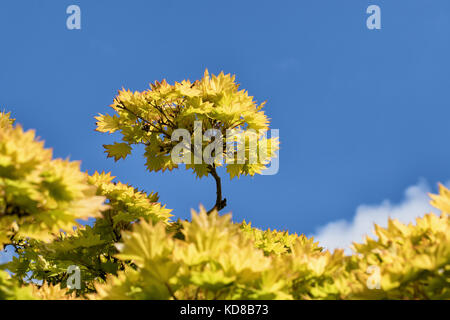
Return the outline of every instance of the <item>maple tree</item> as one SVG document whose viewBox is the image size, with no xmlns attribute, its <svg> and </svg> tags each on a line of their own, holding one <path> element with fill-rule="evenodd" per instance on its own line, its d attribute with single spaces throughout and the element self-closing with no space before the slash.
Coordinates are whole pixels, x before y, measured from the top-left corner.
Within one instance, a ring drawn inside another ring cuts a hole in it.
<svg viewBox="0 0 450 320">
<path fill-rule="evenodd" d="M 116 160 L 125 158 L 136 144 L 144 144 L 148 171 L 171 170 L 181 165 L 171 156 L 179 141 L 172 141 L 172 135 L 179 127 L 187 130 L 191 139 L 195 140 L 195 121 L 201 121 L 204 126 L 200 133 L 204 136 L 209 128 L 225 134 L 228 129 L 240 134 L 252 128 L 264 131 L 244 136 L 244 143 L 255 137 L 264 152 L 257 163 L 251 163 L 251 150 L 245 149 L 244 163 L 222 162 L 215 155 L 210 162 L 184 164 L 199 177 L 212 175 L 217 183 L 217 199 L 213 209 L 193 211 L 191 221 L 173 221 L 173 212 L 158 201 L 158 193 L 148 193 L 118 181 L 110 173 L 96 172 L 91 175 L 80 171 L 78 162 L 52 158 L 51 150 L 45 149 L 32 130 L 26 131 L 5 113 L 0 113 L 0 246 L 14 249 L 15 255 L 11 261 L 1 266 L 0 275 L 0 299 L 450 299 L 450 190 L 441 185 L 438 194 L 431 196 L 431 204 L 441 211 L 440 215 L 429 213 L 408 225 L 390 219 L 386 228 L 375 226 L 375 237 L 353 245 L 354 254 L 345 256 L 343 250 L 328 251 L 307 236 L 274 230 L 261 230 L 246 222 L 233 222 L 230 214 L 218 214 L 225 204 L 221 194 L 217 167 L 225 165 L 231 178 L 260 173 L 277 152 L 278 140 L 263 136 L 269 125 L 266 115 L 247 93 L 241 90 L 230 75 L 211 76 L 206 72 L 202 79 L 194 82 L 184 81 L 170 85 L 165 81 L 157 82 L 144 92 L 120 91 L 113 104 L 114 115 L 98 115 L 97 131 L 122 134 L 122 141 L 105 146 L 107 154 Z M 221 154 L 239 160 L 239 151 L 235 135 L 226 137 Z M 69 266 L 79 267 L 81 283 L 79 288 L 68 286 Z M 210 141 L 201 139 L 202 156 Z M 193 146 L 190 155 L 195 159 L 196 151 Z M 88 225 L 81 221 L 90 218 Z"/>
<path fill-rule="evenodd" d="M 220 210 L 226 206 L 226 200 L 222 199 L 221 184 L 216 168 L 223 165 L 222 159 L 226 158 L 226 165 L 230 178 L 260 173 L 275 155 L 278 148 L 278 138 L 266 138 L 265 132 L 269 129 L 269 120 L 262 109 L 265 103 L 258 105 L 245 90 L 240 90 L 234 76 L 222 74 L 210 76 L 206 69 L 202 79 L 191 83 L 188 79 L 171 85 L 164 80 L 150 85 L 150 89 L 142 92 L 121 89 L 110 107 L 115 111 L 115 115 L 101 114 L 97 118 L 97 131 L 111 133 L 120 132 L 123 142 L 115 142 L 111 145 L 104 145 L 107 155 L 117 160 L 126 158 L 132 151 L 133 145 L 140 144 L 145 145 L 146 166 L 149 171 L 171 170 L 180 166 L 173 158 L 174 149 L 179 143 L 174 137 L 174 132 L 178 129 L 182 128 L 188 131 L 190 140 L 184 151 L 189 153 L 189 163 L 185 163 L 186 169 L 192 169 L 198 177 L 212 175 L 216 181 L 217 197 L 215 205 L 209 212 L 215 209 Z M 209 141 L 201 137 L 209 130 L 216 130 L 224 139 L 219 154 L 214 154 L 213 159 L 205 161 L 203 155 Z M 196 141 L 196 134 L 202 140 Z M 256 161 L 249 161 L 252 156 Z M 240 147 L 244 153 L 238 152 Z M 251 148 L 253 141 L 255 148 Z M 201 124 L 196 127 L 196 122 Z M 257 154 L 256 149 L 261 150 Z"/>
</svg>

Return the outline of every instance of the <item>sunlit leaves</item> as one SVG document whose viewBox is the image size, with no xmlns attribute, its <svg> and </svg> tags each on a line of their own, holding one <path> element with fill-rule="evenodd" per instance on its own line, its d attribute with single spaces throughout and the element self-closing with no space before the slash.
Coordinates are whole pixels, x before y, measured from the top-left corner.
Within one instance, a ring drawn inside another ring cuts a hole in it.
<svg viewBox="0 0 450 320">
<path fill-rule="evenodd" d="M 11 279 L 7 272 L 0 270 L 0 300 L 30 300 L 34 298 L 32 294 L 31 288 L 24 286 L 19 285 L 17 282 Z"/>
<path fill-rule="evenodd" d="M 98 114 L 100 115 L 94 118 L 98 120 L 97 125 L 97 131 L 101 132 L 105 132 L 112 133 L 118 130 L 120 126 L 120 120 L 118 116 L 117 115 L 111 116 L 107 114 L 106 115 Z"/>
<path fill-rule="evenodd" d="M 150 84 L 150 89 L 140 92 L 121 89 L 111 105 L 115 112 L 113 116 L 100 114 L 96 117 L 97 123 L 97 131 L 110 133 L 117 132 L 121 134 L 123 142 L 117 142 L 112 145 L 104 145 L 108 156 L 116 160 L 123 159 L 131 152 L 131 144 L 145 144 L 146 167 L 150 171 L 171 170 L 179 166 L 171 159 L 171 151 L 177 143 L 171 140 L 171 135 L 175 129 L 186 129 L 193 137 L 194 133 L 194 122 L 199 120 L 202 124 L 202 131 L 198 133 L 202 135 L 209 129 L 219 130 L 226 137 L 227 130 L 231 129 L 243 134 L 248 130 L 253 130 L 257 132 L 258 145 L 264 153 L 260 154 L 256 163 L 251 162 L 249 157 L 244 157 L 243 162 L 228 165 L 230 177 L 238 177 L 242 174 L 252 176 L 261 172 L 275 155 L 278 148 L 278 142 L 274 139 L 265 139 L 262 132 L 266 131 L 269 127 L 269 120 L 262 110 L 264 103 L 258 105 L 250 95 L 244 90 L 240 90 L 234 76 L 227 74 L 212 75 L 206 70 L 202 79 L 192 82 L 185 80 L 170 85 L 167 81 L 155 82 Z M 199 178 L 209 174 L 208 165 L 202 159 L 202 163 L 192 162 L 186 165 L 186 169 L 192 169 Z M 209 141 L 201 140 L 201 150 L 205 149 Z M 244 151 L 248 154 L 248 145 Z M 237 150 L 237 145 L 231 147 Z"/>
<path fill-rule="evenodd" d="M 288 285 L 282 270 L 270 270 L 274 258 L 265 256 L 263 251 L 255 248 L 252 241 L 241 232 L 238 225 L 231 223 L 231 215 L 219 216 L 216 211 L 208 216 L 203 207 L 198 214 L 193 211 L 192 222 L 184 222 L 182 230 L 184 235 L 183 240 L 175 238 L 159 223 L 154 225 L 142 222 L 134 227 L 132 232 L 123 235 L 124 244 L 120 247 L 121 253 L 117 256 L 121 259 L 130 259 L 139 267 L 134 275 L 139 281 L 134 282 L 132 291 L 129 278 L 125 276 L 127 272 L 103 286 L 99 286 L 98 291 L 102 298 L 124 298 L 132 295 L 136 298 L 147 299 L 163 299 L 172 298 L 191 299 L 200 298 L 204 299 L 221 298 L 227 299 L 244 298 L 289 298 L 287 291 Z"/>
<path fill-rule="evenodd" d="M 14 278 L 21 281 L 31 279 L 40 281 L 51 286 L 42 291 L 38 291 L 39 296 L 58 296 L 58 291 L 66 290 L 67 268 L 72 265 L 78 266 L 81 273 L 81 289 L 68 292 L 75 293 L 79 296 L 95 291 L 95 284 L 104 282 L 108 275 L 116 275 L 119 270 L 123 270 L 129 263 L 114 256 L 118 253 L 115 244 L 121 240 L 121 231 L 130 229 L 131 225 L 141 219 L 149 221 L 160 221 L 167 226 L 170 216 L 170 211 L 157 202 L 158 196 L 154 193 L 147 194 L 120 182 L 113 182 L 114 178 L 111 174 L 100 173 L 96 172 L 87 179 L 89 183 L 97 187 L 97 194 L 106 197 L 109 206 L 95 221 L 92 226 L 79 227 L 72 232 L 56 236 L 49 242 L 30 240 L 16 244 L 17 256 L 5 267 L 14 273 Z M 61 284 L 59 290 L 52 286 L 56 284 Z"/>
<path fill-rule="evenodd" d="M 198 214 L 194 212 L 191 222 L 183 222 L 183 238 L 175 238 L 160 224 L 140 224 L 124 237 L 124 244 L 118 257 L 134 261 L 139 269 L 132 271 L 133 279 L 126 276 L 127 271 L 97 288 L 101 298 L 112 299 L 131 298 L 140 299 L 339 299 L 449 299 L 450 264 L 449 222 L 446 214 L 440 217 L 430 214 L 418 220 L 416 225 L 407 226 L 391 219 L 387 228 L 376 227 L 377 240 L 368 239 L 365 244 L 355 244 L 356 255 L 345 256 L 343 250 L 326 251 L 311 239 L 286 232 L 256 230 L 245 222 L 240 226 L 230 221 L 231 215 L 218 216 L 215 212 L 208 216 L 202 208 Z M 370 286 L 369 281 L 379 282 L 379 288 Z M 375 277 L 371 270 L 380 271 L 380 278 Z M 150 283 L 154 289 L 148 290 Z"/>
<path fill-rule="evenodd" d="M 47 283 L 43 283 L 45 284 L 39 286 L 37 285 L 31 285 L 32 295 L 36 298 L 40 300 L 75 300 L 79 299 L 75 292 L 69 293 L 66 288 L 61 288 L 61 284 L 55 285 L 51 285 Z"/>
<path fill-rule="evenodd" d="M 115 226 L 121 223 L 125 223 L 134 222 L 142 218 L 156 222 L 161 221 L 167 224 L 171 216 L 170 212 L 173 210 L 167 208 L 159 203 L 157 193 L 150 193 L 148 194 L 126 184 L 119 182 L 113 182 L 114 177 L 109 174 L 95 172 L 92 176 L 89 177 L 89 182 L 97 186 L 99 195 L 105 196 L 108 200 L 109 209 L 103 214 L 108 214 L 112 220 Z"/>
<path fill-rule="evenodd" d="M 439 191 L 440 193 L 438 195 L 430 194 L 431 200 L 432 198 L 431 204 L 442 211 L 448 214 L 450 214 L 450 190 L 441 184 L 439 186 Z"/>
<path fill-rule="evenodd" d="M 364 260 L 358 260 L 358 269 L 353 272 L 361 279 L 367 279 L 368 275 L 363 272 L 370 264 L 379 267 L 380 277 L 380 286 L 379 295 L 384 298 L 395 299 L 446 299 L 450 298 L 450 270 L 447 270 L 450 263 L 450 222 L 447 214 L 443 213 L 440 217 L 433 214 L 428 214 L 416 220 L 416 225 L 404 225 L 395 220 L 390 220 L 387 228 L 377 227 L 375 233 L 379 238 L 375 240 L 368 238 L 364 244 L 355 244 L 356 253 L 363 255 Z M 363 293 L 367 290 L 362 286 L 360 291 Z M 441 197 L 446 194 L 441 191 Z M 353 294 L 357 293 L 356 289 Z"/>
<path fill-rule="evenodd" d="M 50 149 L 44 149 L 43 142 L 37 140 L 33 130 L 24 132 L 20 125 L 13 127 L 8 115 L 0 114 L 0 141 L 0 245 L 9 241 L 11 237 L 22 238 L 50 239 L 55 234 L 61 230 L 69 231 L 78 224 L 76 220 L 99 216 L 104 207 L 104 197 L 96 196 L 96 187 L 89 184 L 87 174 L 80 172 L 79 163 L 60 159 L 52 160 L 52 153 Z"/>
<path fill-rule="evenodd" d="M 110 145 L 104 145 L 105 151 L 108 155 L 107 158 L 112 157 L 116 161 L 122 158 L 124 159 L 128 156 L 127 155 L 131 154 L 131 146 L 126 143 L 119 143 L 115 142 L 114 144 Z"/>
</svg>

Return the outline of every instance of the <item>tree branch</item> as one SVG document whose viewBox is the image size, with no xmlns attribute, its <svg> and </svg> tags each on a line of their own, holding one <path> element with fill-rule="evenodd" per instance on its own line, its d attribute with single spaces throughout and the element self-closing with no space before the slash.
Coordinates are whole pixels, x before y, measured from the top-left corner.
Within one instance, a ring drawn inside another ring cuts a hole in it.
<svg viewBox="0 0 450 320">
<path fill-rule="evenodd" d="M 141 117 L 131 110 L 125 107 L 122 102 L 119 101 L 118 104 L 119 108 L 120 108 L 130 113 L 138 119 L 145 123 L 146 124 L 156 129 L 157 131 L 153 133 L 157 133 L 162 134 L 165 136 L 170 139 L 171 137 L 167 132 L 162 129 L 162 127 L 159 128 L 157 127 L 151 122 Z"/>
<path fill-rule="evenodd" d="M 164 283 L 169 293 L 174 299 L 174 300 L 178 300 L 178 299 L 175 295 L 172 289 L 168 283 L 166 282 Z"/>
<path fill-rule="evenodd" d="M 219 211 L 223 209 L 226 205 L 226 198 L 222 199 L 221 179 L 220 178 L 217 173 L 216 169 L 214 165 L 209 165 L 208 168 L 211 174 L 214 178 L 216 183 L 216 192 L 217 196 L 216 198 L 216 202 L 213 208 L 212 208 L 207 212 L 208 216 L 212 211 L 216 210 Z"/>
</svg>

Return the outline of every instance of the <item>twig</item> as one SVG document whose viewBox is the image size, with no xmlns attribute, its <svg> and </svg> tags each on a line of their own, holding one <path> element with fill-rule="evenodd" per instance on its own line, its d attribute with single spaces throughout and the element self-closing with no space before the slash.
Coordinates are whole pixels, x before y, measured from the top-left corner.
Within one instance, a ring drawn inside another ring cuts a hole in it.
<svg viewBox="0 0 450 320">
<path fill-rule="evenodd" d="M 216 196 L 217 194 L 215 206 L 207 212 L 208 216 L 212 211 L 216 210 L 219 211 L 223 209 L 226 205 L 226 198 L 222 199 L 221 179 L 220 178 L 217 173 L 216 169 L 214 165 L 209 165 L 208 168 L 211 174 L 214 178 L 216 183 Z"/>
<path fill-rule="evenodd" d="M 124 106 L 122 102 L 118 102 L 118 106 L 122 109 L 130 113 L 138 119 L 139 119 L 148 125 L 151 126 L 157 130 L 159 130 L 156 132 L 164 135 L 170 139 L 171 138 L 170 135 L 161 128 L 156 127 L 153 123 L 147 120 L 136 114 L 136 113 Z"/>
<path fill-rule="evenodd" d="M 167 288 L 169 293 L 174 299 L 174 300 L 178 300 L 178 299 L 175 295 L 169 284 L 166 282 L 164 283 L 166 287 Z"/>
</svg>

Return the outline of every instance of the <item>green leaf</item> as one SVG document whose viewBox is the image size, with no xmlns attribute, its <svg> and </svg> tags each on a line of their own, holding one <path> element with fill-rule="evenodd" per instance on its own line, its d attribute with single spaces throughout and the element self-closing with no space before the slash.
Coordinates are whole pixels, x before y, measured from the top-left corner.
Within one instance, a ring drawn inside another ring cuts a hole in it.
<svg viewBox="0 0 450 320">
<path fill-rule="evenodd" d="M 131 155 L 131 146 L 126 143 L 118 143 L 116 142 L 112 145 L 103 145 L 103 146 L 106 150 L 105 152 L 109 155 L 106 157 L 113 157 L 115 161 L 117 161 L 122 158 L 125 159 L 130 153 Z"/>
</svg>

